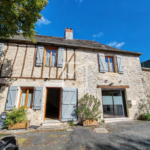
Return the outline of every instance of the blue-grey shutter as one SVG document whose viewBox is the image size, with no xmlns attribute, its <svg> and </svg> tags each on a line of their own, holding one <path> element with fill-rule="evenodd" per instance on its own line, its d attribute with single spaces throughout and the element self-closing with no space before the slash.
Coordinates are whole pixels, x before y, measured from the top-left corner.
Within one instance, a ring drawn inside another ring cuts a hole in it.
<svg viewBox="0 0 150 150">
<path fill-rule="evenodd" d="M 98 54 L 99 58 L 98 56 L 99 60 L 99 72 L 106 72 L 106 66 L 105 59 L 105 55 L 103 54 Z"/>
<path fill-rule="evenodd" d="M 3 52 L 4 44 L 2 43 L 0 43 L 0 59 L 1 61 L 1 57 Z"/>
<path fill-rule="evenodd" d="M 77 121 L 77 115 L 75 111 L 77 108 L 78 91 L 78 89 L 76 88 L 63 88 L 62 91 L 62 100 L 61 102 L 62 104 L 61 121 Z"/>
<path fill-rule="evenodd" d="M 6 102 L 6 110 L 10 110 L 15 106 L 15 102 L 17 91 L 17 86 L 10 86 L 9 88 L 7 97 Z"/>
<path fill-rule="evenodd" d="M 43 88 L 44 87 L 35 87 L 34 92 L 34 96 L 33 109 L 36 110 L 40 110 L 41 108 L 42 102 Z"/>
<path fill-rule="evenodd" d="M 116 56 L 117 60 L 118 72 L 118 73 L 123 74 L 124 72 L 123 64 L 122 61 L 122 57 L 118 55 Z"/>
<path fill-rule="evenodd" d="M 59 47 L 58 50 L 57 64 L 57 67 L 63 67 L 64 57 L 64 48 L 63 47 Z"/>
<path fill-rule="evenodd" d="M 37 46 L 37 50 L 36 59 L 36 66 L 42 66 L 43 62 L 44 46 Z"/>
</svg>

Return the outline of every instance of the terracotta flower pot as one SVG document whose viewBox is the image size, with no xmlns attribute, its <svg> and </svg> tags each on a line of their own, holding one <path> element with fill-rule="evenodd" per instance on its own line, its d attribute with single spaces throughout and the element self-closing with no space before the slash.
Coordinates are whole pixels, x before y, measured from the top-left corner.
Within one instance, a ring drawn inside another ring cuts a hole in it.
<svg viewBox="0 0 150 150">
<path fill-rule="evenodd" d="M 98 121 L 97 120 L 87 119 L 89 120 L 84 120 L 83 122 L 83 126 L 89 126 L 98 125 Z"/>
<path fill-rule="evenodd" d="M 30 125 L 30 121 L 26 121 L 28 122 L 16 123 L 16 124 L 12 126 L 10 125 L 8 126 L 8 130 L 17 129 L 28 129 L 29 125 Z"/>
</svg>

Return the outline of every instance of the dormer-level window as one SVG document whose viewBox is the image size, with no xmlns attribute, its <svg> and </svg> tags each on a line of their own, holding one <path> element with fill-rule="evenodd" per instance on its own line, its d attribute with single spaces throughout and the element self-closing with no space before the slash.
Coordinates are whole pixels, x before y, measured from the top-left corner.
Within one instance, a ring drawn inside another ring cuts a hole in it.
<svg viewBox="0 0 150 150">
<path fill-rule="evenodd" d="M 53 47 L 46 47 L 44 55 L 44 66 L 51 67 L 56 67 L 57 65 L 57 48 Z"/>
<path fill-rule="evenodd" d="M 114 72 L 114 58 L 111 56 L 105 56 L 106 70 L 106 72 Z"/>
</svg>

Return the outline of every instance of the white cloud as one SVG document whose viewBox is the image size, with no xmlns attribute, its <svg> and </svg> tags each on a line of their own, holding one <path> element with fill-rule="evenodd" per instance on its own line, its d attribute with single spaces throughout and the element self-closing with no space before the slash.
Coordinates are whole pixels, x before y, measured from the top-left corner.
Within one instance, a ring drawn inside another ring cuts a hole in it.
<svg viewBox="0 0 150 150">
<path fill-rule="evenodd" d="M 126 42 L 121 42 L 119 43 L 115 41 L 114 42 L 110 42 L 110 43 L 106 45 L 118 48 L 121 48 L 125 43 Z"/>
<path fill-rule="evenodd" d="M 47 25 L 51 23 L 49 20 L 42 16 L 42 18 L 40 19 L 38 19 L 37 24 L 39 25 L 43 24 Z"/>
<path fill-rule="evenodd" d="M 97 33 L 99 34 L 93 34 L 93 37 L 96 37 L 94 38 L 98 37 L 102 37 L 104 34 L 101 32 Z"/>
</svg>

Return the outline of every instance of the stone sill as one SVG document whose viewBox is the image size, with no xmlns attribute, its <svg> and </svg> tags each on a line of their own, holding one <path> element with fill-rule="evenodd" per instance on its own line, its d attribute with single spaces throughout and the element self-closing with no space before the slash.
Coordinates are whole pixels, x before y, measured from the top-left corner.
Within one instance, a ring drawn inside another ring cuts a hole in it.
<svg viewBox="0 0 150 150">
<path fill-rule="evenodd" d="M 150 71 L 150 68 L 148 68 L 142 67 L 142 70 L 145 71 Z"/>
</svg>

